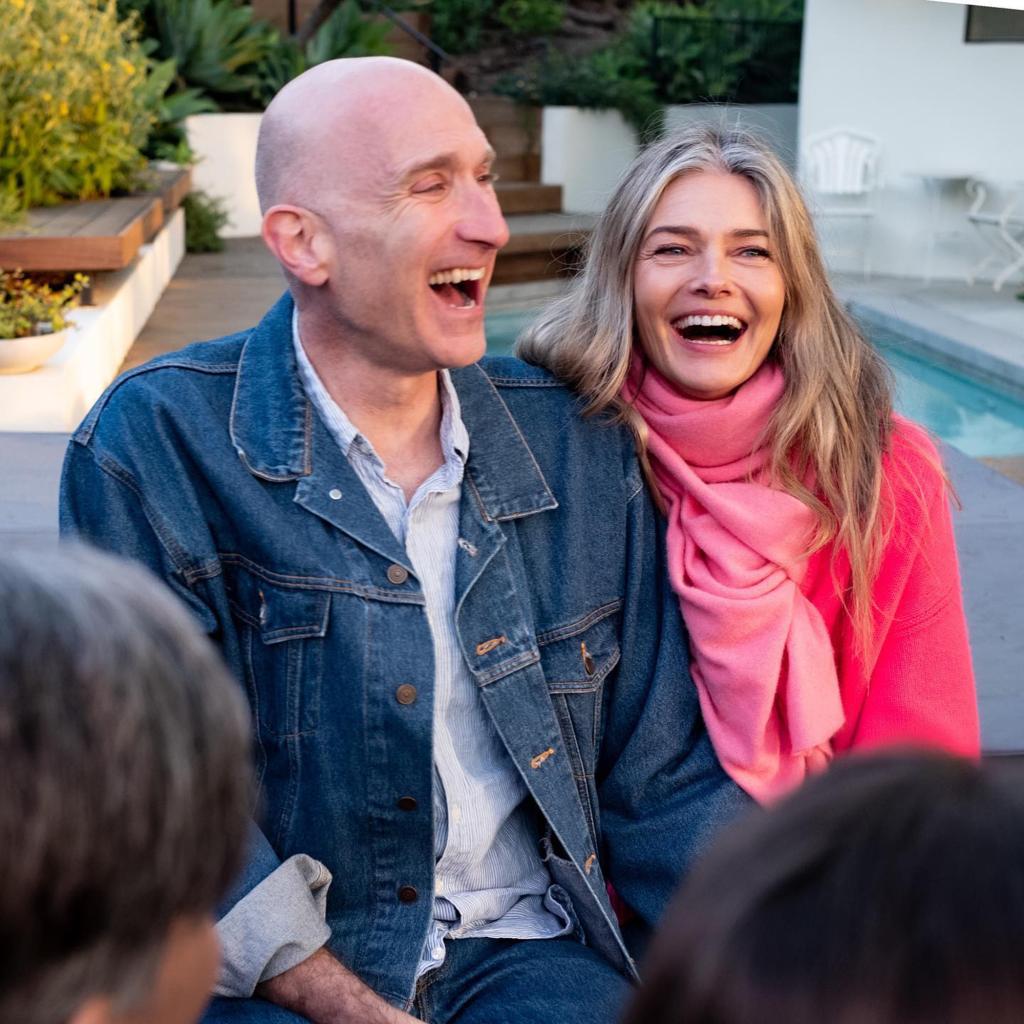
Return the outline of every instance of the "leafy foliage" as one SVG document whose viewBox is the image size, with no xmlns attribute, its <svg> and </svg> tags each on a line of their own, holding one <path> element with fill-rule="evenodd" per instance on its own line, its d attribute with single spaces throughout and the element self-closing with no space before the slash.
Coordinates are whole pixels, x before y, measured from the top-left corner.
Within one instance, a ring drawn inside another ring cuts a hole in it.
<svg viewBox="0 0 1024 1024">
<path fill-rule="evenodd" d="M 481 44 L 485 27 L 488 23 L 488 6 L 476 0 L 433 0 L 430 7 L 431 17 L 431 34 L 435 43 L 450 54 L 472 53 L 477 51 Z"/>
<path fill-rule="evenodd" d="M 142 151 L 158 115 L 162 97 L 161 76 L 149 74 L 151 63 L 131 22 L 119 20 L 114 0 L 0 0 L 4 27 L 0 37 L 0 217 L 15 218 L 29 206 L 54 204 L 66 198 L 85 199 L 105 196 L 114 189 L 131 188 L 144 163 Z"/>
<path fill-rule="evenodd" d="M 76 305 L 83 290 L 88 284 L 88 279 L 78 273 L 67 283 L 59 287 L 37 282 L 19 271 L 7 272 L 0 269 L 0 339 L 10 339 L 60 331 L 68 325 L 65 314 Z"/>
<path fill-rule="evenodd" d="M 278 41 L 277 33 L 270 25 L 255 19 L 251 6 L 237 4 L 234 0 L 152 0 L 145 4 L 135 0 L 147 34 L 154 42 L 154 56 L 173 68 L 175 91 L 180 94 L 190 88 L 220 109 L 247 105 L 257 85 L 259 64 L 273 51 Z"/>
<path fill-rule="evenodd" d="M 201 191 L 193 191 L 186 196 L 183 205 L 185 216 L 185 234 L 186 250 L 190 253 L 218 252 L 223 250 L 225 244 L 219 232 L 227 224 L 228 216 L 222 200 L 212 197 Z"/>
<path fill-rule="evenodd" d="M 565 13 L 565 4 L 556 0 L 504 0 L 498 9 L 496 16 L 498 21 L 515 35 L 549 35 L 557 30 L 561 24 Z"/>
<path fill-rule="evenodd" d="M 474 53 L 485 43 L 510 34 L 516 37 L 537 36 L 549 36 L 557 31 L 563 21 L 565 10 L 564 0 L 504 0 L 497 4 L 482 3 L 477 0 L 432 0 L 430 5 L 432 38 L 439 46 L 451 54 Z"/>
<path fill-rule="evenodd" d="M 390 27 L 385 23 L 370 21 L 363 14 L 356 0 L 343 0 L 303 49 L 292 39 L 285 37 L 277 39 L 274 47 L 262 60 L 257 70 L 257 83 L 253 91 L 260 109 L 290 80 L 314 65 L 336 58 L 385 54 L 390 51 L 385 41 Z"/>
<path fill-rule="evenodd" d="M 636 6 L 628 30 L 638 51 L 646 52 L 660 100 L 669 103 L 685 103 L 726 99 L 746 103 L 791 101 L 796 97 L 800 53 L 802 0 L 708 0 L 701 6 L 681 6 L 653 1 Z"/>
</svg>

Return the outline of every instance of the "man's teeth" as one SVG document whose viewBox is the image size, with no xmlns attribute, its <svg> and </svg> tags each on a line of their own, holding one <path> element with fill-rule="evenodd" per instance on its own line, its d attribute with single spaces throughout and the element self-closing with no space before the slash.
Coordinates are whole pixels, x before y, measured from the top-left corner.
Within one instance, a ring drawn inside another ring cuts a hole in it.
<svg viewBox="0 0 1024 1024">
<path fill-rule="evenodd" d="M 678 322 L 678 327 L 682 329 L 693 327 L 714 327 L 729 326 L 741 332 L 744 328 L 744 323 L 737 318 L 726 315 L 688 315 Z"/>
<path fill-rule="evenodd" d="M 486 272 L 483 268 L 454 268 L 435 273 L 430 276 L 428 283 L 432 286 L 447 284 L 458 284 L 465 281 L 474 281 L 481 280 Z"/>
</svg>

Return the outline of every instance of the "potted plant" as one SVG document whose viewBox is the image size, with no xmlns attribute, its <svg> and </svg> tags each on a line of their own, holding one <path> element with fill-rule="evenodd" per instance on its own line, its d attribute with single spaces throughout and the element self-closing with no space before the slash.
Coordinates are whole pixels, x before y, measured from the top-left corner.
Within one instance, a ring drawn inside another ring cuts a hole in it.
<svg viewBox="0 0 1024 1024">
<path fill-rule="evenodd" d="M 88 279 L 77 273 L 68 283 L 58 286 L 37 282 L 18 271 L 10 272 L 0 270 L 0 374 L 14 374 L 28 372 L 42 365 L 60 349 L 72 325 L 66 318 L 66 313 L 78 304 L 82 291 L 87 287 Z"/>
</svg>

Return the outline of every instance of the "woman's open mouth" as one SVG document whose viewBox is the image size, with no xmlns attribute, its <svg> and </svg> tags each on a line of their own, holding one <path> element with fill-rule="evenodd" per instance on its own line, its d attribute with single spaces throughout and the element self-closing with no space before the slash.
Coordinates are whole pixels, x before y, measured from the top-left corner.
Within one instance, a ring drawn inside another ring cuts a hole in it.
<svg viewBox="0 0 1024 1024">
<path fill-rule="evenodd" d="M 432 291 L 450 308 L 461 309 L 472 309 L 478 305 L 482 287 L 481 282 L 486 272 L 484 268 L 451 268 L 430 274 L 428 282 Z"/>
<path fill-rule="evenodd" d="M 732 315 L 705 315 L 695 314 L 682 317 L 672 322 L 672 327 L 683 340 L 695 344 L 714 346 L 727 346 L 736 342 L 747 329 L 747 323 Z"/>
</svg>

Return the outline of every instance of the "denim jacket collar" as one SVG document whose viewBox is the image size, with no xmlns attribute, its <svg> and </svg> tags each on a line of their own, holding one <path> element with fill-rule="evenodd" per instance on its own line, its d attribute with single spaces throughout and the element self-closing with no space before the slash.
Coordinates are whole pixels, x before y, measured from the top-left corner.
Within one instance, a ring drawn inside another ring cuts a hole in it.
<svg viewBox="0 0 1024 1024">
<path fill-rule="evenodd" d="M 247 339 L 240 356 L 230 424 L 232 442 L 250 473 L 272 481 L 295 480 L 313 473 L 313 408 L 302 387 L 291 339 L 292 298 L 287 292 L 268 312 Z M 451 375 L 461 404 L 462 417 L 471 439 L 466 479 L 486 520 L 509 520 L 559 507 L 530 449 L 502 399 L 480 365 L 454 370 Z"/>
</svg>

